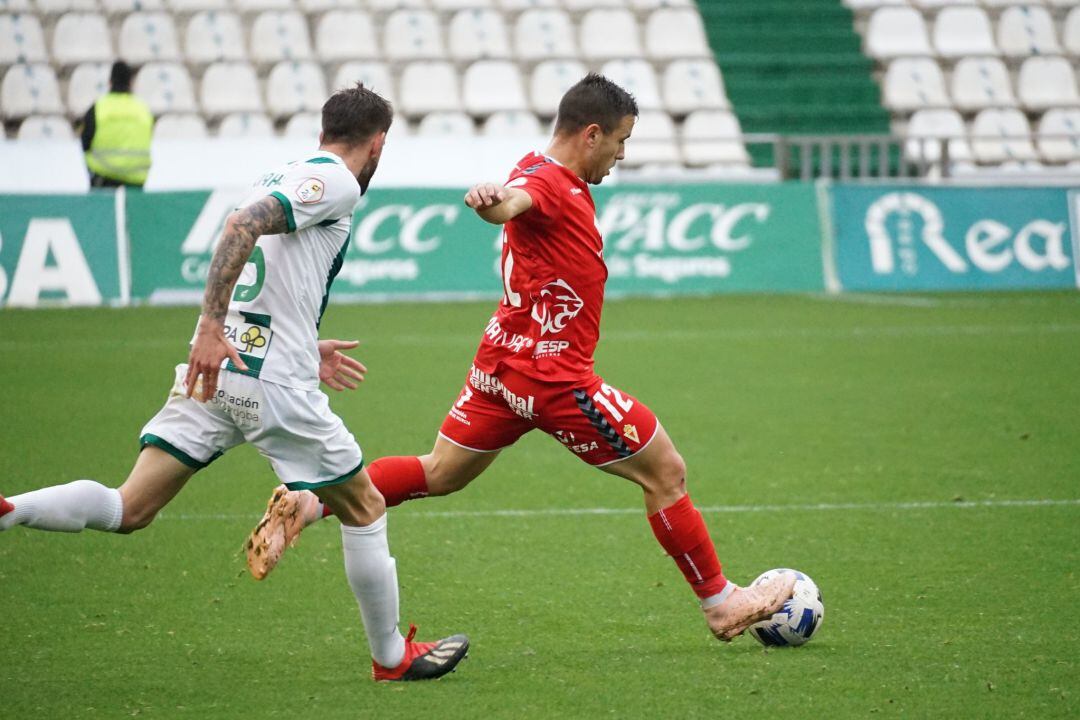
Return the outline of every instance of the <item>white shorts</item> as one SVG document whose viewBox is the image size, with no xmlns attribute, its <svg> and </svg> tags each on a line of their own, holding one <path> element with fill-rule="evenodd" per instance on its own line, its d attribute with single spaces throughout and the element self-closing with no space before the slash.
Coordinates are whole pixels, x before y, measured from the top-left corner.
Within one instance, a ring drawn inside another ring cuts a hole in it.
<svg viewBox="0 0 1080 720">
<path fill-rule="evenodd" d="M 232 447 L 249 441 L 269 461 L 276 475 L 290 490 L 311 489 L 346 481 L 363 468 L 362 450 L 341 419 L 330 410 L 328 398 L 323 392 L 294 389 L 234 372 L 221 371 L 216 398 L 204 403 L 186 397 L 184 386 L 187 364 L 176 366 L 175 381 L 165 405 L 141 430 L 140 446 L 157 446 L 191 468 L 201 469 Z"/>
</svg>

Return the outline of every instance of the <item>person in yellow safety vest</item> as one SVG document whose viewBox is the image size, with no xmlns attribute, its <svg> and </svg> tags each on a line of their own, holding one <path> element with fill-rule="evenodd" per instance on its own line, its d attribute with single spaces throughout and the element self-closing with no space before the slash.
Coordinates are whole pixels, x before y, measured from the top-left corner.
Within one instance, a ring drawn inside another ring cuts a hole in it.
<svg viewBox="0 0 1080 720">
<path fill-rule="evenodd" d="M 142 186 L 146 180 L 151 163 L 150 150 L 154 119 L 146 104 L 131 93 L 132 68 L 122 60 L 112 65 L 110 76 L 110 91 L 98 99 L 84 116 L 81 139 L 92 187 Z"/>
</svg>

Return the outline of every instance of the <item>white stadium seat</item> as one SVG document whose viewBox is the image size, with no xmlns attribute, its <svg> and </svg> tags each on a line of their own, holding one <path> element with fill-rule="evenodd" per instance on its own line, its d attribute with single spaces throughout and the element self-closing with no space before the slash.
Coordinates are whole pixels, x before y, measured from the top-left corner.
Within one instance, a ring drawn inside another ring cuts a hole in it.
<svg viewBox="0 0 1080 720">
<path fill-rule="evenodd" d="M 587 74 L 587 68 L 579 61 L 553 60 L 539 63 L 533 71 L 530 82 L 530 96 L 534 110 L 541 116 L 555 116 L 560 101 L 565 92 Z"/>
<path fill-rule="evenodd" d="M 632 60 L 612 60 L 605 63 L 600 69 L 600 73 L 625 89 L 632 94 L 635 98 L 640 110 L 657 110 L 662 108 L 658 82 L 651 63 L 642 59 Z"/>
<path fill-rule="evenodd" d="M 1008 161 L 1028 161 L 1036 159 L 1036 153 L 1031 140 L 1031 131 L 1026 117 L 1020 110 L 1013 108 L 983 110 L 974 119 L 971 130 L 972 147 L 976 161 L 984 163 L 1002 163 Z"/>
<path fill-rule="evenodd" d="M 221 137 L 242 138 L 254 138 L 271 137 L 275 135 L 273 124 L 269 117 L 260 113 L 233 113 L 223 118 L 218 128 L 217 135 Z"/>
<path fill-rule="evenodd" d="M 72 65 L 84 62 L 102 62 L 112 60 L 115 56 L 113 50 L 111 36 L 106 19 L 103 15 L 92 13 L 73 13 L 62 14 L 57 21 L 53 35 L 53 49 L 52 60 L 59 65 Z"/>
<path fill-rule="evenodd" d="M 467 61 L 484 58 L 506 58 L 510 56 L 510 45 L 502 13 L 489 9 L 461 10 L 454 15 L 449 25 L 448 36 L 449 53 L 451 58 L 461 61 Z"/>
<path fill-rule="evenodd" d="M 656 164 L 680 164 L 680 156 L 676 138 L 676 131 L 672 119 L 666 112 L 642 110 L 639 115 L 630 138 L 626 143 L 625 158 L 620 163 L 629 167 Z"/>
<path fill-rule="evenodd" d="M 409 10 L 398 10 L 388 17 L 384 28 L 383 43 L 384 54 L 388 60 L 406 61 L 416 59 L 440 59 L 446 56 L 437 15 L 431 11 Z"/>
<path fill-rule="evenodd" d="M 628 6 L 637 11 L 650 11 L 662 8 L 696 8 L 694 0 L 627 0 Z"/>
<path fill-rule="evenodd" d="M 1039 150 L 1044 160 L 1055 163 L 1064 163 L 1080 160 L 1080 108 L 1055 108 L 1047 111 L 1040 120 L 1038 133 L 1039 137 Z"/>
<path fill-rule="evenodd" d="M 843 0 L 843 5 L 857 12 L 870 12 L 885 6 L 904 6 L 909 5 L 909 0 Z"/>
<path fill-rule="evenodd" d="M 874 58 L 883 59 L 906 56 L 932 55 L 926 24 L 921 13 L 911 7 L 884 7 L 874 11 L 870 19 L 865 38 L 865 46 L 867 54 Z"/>
<path fill-rule="evenodd" d="M 162 12 L 147 13 L 135 12 L 125 17 L 120 29 L 119 40 L 119 55 L 131 64 L 139 64 L 155 60 L 168 61 L 180 60 L 180 54 L 176 30 L 172 16 Z"/>
<path fill-rule="evenodd" d="M 416 135 L 421 136 L 470 137 L 477 133 L 472 119 L 466 114 L 459 112 L 433 112 L 425 116 L 418 125 Z"/>
<path fill-rule="evenodd" d="M 568 15 L 560 9 L 545 9 L 526 10 L 519 17 L 514 28 L 514 48 L 519 58 L 526 60 L 540 60 L 560 58 L 573 58 L 578 55 L 572 23 Z"/>
<path fill-rule="evenodd" d="M 684 161 L 690 166 L 724 165 L 747 166 L 750 159 L 742 140 L 742 132 L 737 118 L 731 112 L 716 110 L 699 110 L 688 115 L 682 127 L 683 155 Z"/>
<path fill-rule="evenodd" d="M 318 59 L 323 62 L 333 62 L 347 60 L 372 59 L 379 57 L 379 53 L 374 26 L 370 15 L 366 12 L 355 10 L 332 10 L 321 16 L 316 29 L 315 46 Z"/>
<path fill-rule="evenodd" d="M 954 106 L 962 111 L 968 112 L 991 107 L 1009 107 L 1017 104 L 1011 85 L 1008 72 L 1003 62 L 995 58 L 964 58 L 957 63 L 952 76 L 952 97 Z"/>
<path fill-rule="evenodd" d="M 1044 0 L 980 0 L 981 4 L 986 7 L 995 9 L 1000 8 L 1005 8 L 1011 6 L 1020 4 L 1033 5 L 1039 5 L 1044 3 Z"/>
<path fill-rule="evenodd" d="M 1032 55 L 1046 55 L 1059 54 L 1063 51 L 1057 40 L 1053 20 L 1044 7 L 1013 6 L 1006 9 L 1002 14 L 998 22 L 997 35 L 997 43 L 1004 54 L 1010 57 L 1026 57 Z"/>
<path fill-rule="evenodd" d="M 155 139 L 181 140 L 198 139 L 205 139 L 208 135 L 206 124 L 201 116 L 193 114 L 175 115 L 167 114 L 159 117 L 154 126 L 153 135 Z"/>
<path fill-rule="evenodd" d="M 402 9 L 425 9 L 429 8 L 428 0 L 367 0 L 366 4 L 370 10 L 381 13 L 385 13 Z"/>
<path fill-rule="evenodd" d="M 1077 89 L 1077 79 L 1072 67 L 1066 59 L 1061 57 L 1036 57 L 1026 59 L 1020 69 L 1017 85 L 1018 95 L 1021 106 L 1030 111 L 1041 111 L 1054 107 L 1075 106 L 1080 105 L 1080 94 Z"/>
<path fill-rule="evenodd" d="M 421 61 L 408 64 L 401 75 L 399 90 L 399 104 L 405 116 L 418 116 L 437 111 L 458 111 L 462 109 L 459 90 L 458 76 L 452 64 L 446 62 Z"/>
<path fill-rule="evenodd" d="M 567 9 L 573 12 L 582 12 L 598 8 L 623 8 L 627 6 L 626 0 L 563 0 L 563 3 Z"/>
<path fill-rule="evenodd" d="M 212 62 L 246 60 L 245 44 L 239 16 L 233 12 L 201 11 L 191 17 L 185 30 L 185 51 L 187 62 L 195 64 L 206 64 Z"/>
<path fill-rule="evenodd" d="M 1066 53 L 1074 57 L 1080 56 L 1080 5 L 1070 10 L 1065 20 L 1062 30 L 1062 40 Z"/>
<path fill-rule="evenodd" d="M 225 11 L 229 10 L 230 0 L 166 0 L 168 6 L 173 13 L 180 15 L 186 15 L 202 11 Z M 204 124 L 203 131 L 205 137 L 206 130 Z M 182 131 L 183 127 L 177 126 Z M 188 116 L 178 116 L 183 118 Z"/>
<path fill-rule="evenodd" d="M 35 9 L 31 0 L 0 0 L 0 13 L 11 14 L 32 13 Z"/>
<path fill-rule="evenodd" d="M 20 141 L 26 141 L 71 140 L 75 137 L 71 123 L 66 118 L 56 115 L 47 115 L 39 116 L 35 115 L 26 118 L 19 126 L 16 139 Z"/>
<path fill-rule="evenodd" d="M 905 154 L 909 159 L 934 163 L 941 160 L 943 154 L 942 142 L 947 143 L 949 157 L 951 162 L 969 162 L 973 155 L 967 139 L 967 131 L 962 118 L 954 109 L 928 109 L 918 111 L 913 114 L 907 128 L 908 141 L 905 146 Z"/>
<path fill-rule="evenodd" d="M 321 132 L 321 114 L 312 112 L 304 112 L 293 115 L 287 122 L 284 129 L 284 136 L 289 137 L 303 137 L 311 139 L 313 142 L 317 142 Z"/>
<path fill-rule="evenodd" d="M 99 97 L 108 91 L 111 67 L 111 63 L 102 62 L 98 63 L 84 63 L 75 67 L 69 79 L 67 91 L 67 108 L 70 116 L 77 117 L 84 115 L 96 101 Z"/>
<path fill-rule="evenodd" d="M 673 9 L 663 8 L 655 11 L 649 15 L 645 25 L 645 51 L 647 56 L 654 60 L 668 60 L 676 58 L 712 57 L 700 13 L 695 9 Z"/>
<path fill-rule="evenodd" d="M 267 79 L 266 92 L 267 107 L 272 116 L 281 118 L 290 116 L 298 112 L 313 112 L 320 111 L 327 97 L 325 77 L 319 65 L 314 62 L 283 61 L 273 67 Z"/>
<path fill-rule="evenodd" d="M 251 28 L 250 45 L 250 58 L 257 63 L 274 63 L 287 60 L 309 60 L 312 55 L 307 22 L 304 16 L 296 11 L 283 11 L 272 10 L 263 12 L 257 16 Z"/>
<path fill-rule="evenodd" d="M 388 68 L 384 63 L 374 62 L 351 61 L 340 66 L 334 77 L 332 91 L 351 86 L 358 82 L 363 83 L 365 87 L 370 88 L 391 102 L 395 101 L 394 85 Z"/>
<path fill-rule="evenodd" d="M 941 69 L 937 62 L 929 58 L 902 58 L 891 61 L 883 82 L 883 99 L 884 105 L 894 111 L 907 112 L 929 107 L 948 107 L 950 103 L 945 87 L 945 79 Z"/>
<path fill-rule="evenodd" d="M 999 51 L 994 41 L 989 19 L 985 11 L 979 7 L 946 7 L 938 15 L 934 25 L 934 46 L 939 55 L 946 58 L 956 58 L 970 56 L 998 55 Z"/>
<path fill-rule="evenodd" d="M 588 12 L 582 19 L 579 30 L 579 48 L 583 57 L 590 59 L 632 58 L 641 57 L 643 53 L 637 23 L 632 12 L 624 9 L 596 9 Z"/>
<path fill-rule="evenodd" d="M 507 61 L 484 60 L 473 63 L 466 69 L 463 80 L 463 103 L 465 111 L 474 115 L 486 115 L 494 112 L 508 110 L 526 110 L 528 105 L 519 69 L 515 63 Z"/>
<path fill-rule="evenodd" d="M 489 136 L 529 137 L 543 135 L 543 129 L 539 120 L 533 113 L 526 111 L 502 111 L 491 114 L 485 121 L 482 130 L 482 135 Z"/>
<path fill-rule="evenodd" d="M 560 0 L 497 0 L 497 6 L 505 12 L 515 12 L 524 11 L 535 8 L 555 8 L 561 5 Z"/>
<path fill-rule="evenodd" d="M 257 78 L 253 67 L 249 63 L 223 62 L 210 65 L 203 76 L 200 92 L 200 104 L 205 114 L 211 117 L 232 113 L 262 112 L 264 107 L 261 99 Z"/>
<path fill-rule="evenodd" d="M 465 9 L 484 8 L 490 8 L 494 6 L 493 0 L 429 0 L 432 8 L 441 12 L 451 12 Z"/>
<path fill-rule="evenodd" d="M 314 15 L 332 10 L 358 10 L 362 9 L 362 5 L 361 0 L 298 0 L 298 6 L 301 11 L 308 15 Z"/>
<path fill-rule="evenodd" d="M 911 0 L 911 4 L 924 12 L 934 12 L 950 6 L 974 5 L 978 5 L 978 0 Z"/>
<path fill-rule="evenodd" d="M 156 115 L 167 113 L 188 113 L 197 111 L 191 78 L 185 67 L 177 63 L 147 63 L 140 68 L 133 82 L 133 92 L 144 100 L 152 113 Z"/>
<path fill-rule="evenodd" d="M 295 9 L 292 0 L 234 0 L 234 6 L 237 11 L 243 14 L 259 13 L 269 11 L 290 11 Z"/>
<path fill-rule="evenodd" d="M 669 64 L 663 74 L 663 96 L 666 109 L 676 115 L 684 115 L 699 109 L 726 109 L 730 107 L 719 69 L 713 60 L 677 60 Z"/>
<path fill-rule="evenodd" d="M 0 15 L 0 65 L 19 63 L 33 63 L 46 61 L 48 57 L 41 23 L 36 16 L 25 14 Z"/>
<path fill-rule="evenodd" d="M 166 9 L 165 3 L 161 0 L 100 0 L 102 10 L 107 14 L 111 16 L 126 15 L 133 12 L 144 11 L 161 11 Z"/>
<path fill-rule="evenodd" d="M 8 68 L 0 85 L 0 114 L 7 118 L 19 118 L 34 114 L 62 114 L 63 110 L 57 78 L 51 67 L 45 64 L 16 64 Z"/>
<path fill-rule="evenodd" d="M 35 0 L 36 9 L 39 14 L 43 16 L 53 16 L 75 11 L 94 12 L 99 11 L 100 7 L 97 0 Z"/>
</svg>

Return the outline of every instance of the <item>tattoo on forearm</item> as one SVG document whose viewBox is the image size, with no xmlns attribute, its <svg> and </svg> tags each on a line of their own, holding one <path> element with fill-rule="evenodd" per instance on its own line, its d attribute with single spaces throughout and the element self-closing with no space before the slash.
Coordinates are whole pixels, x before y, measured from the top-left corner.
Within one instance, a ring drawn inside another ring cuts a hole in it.
<svg viewBox="0 0 1080 720">
<path fill-rule="evenodd" d="M 268 197 L 236 212 L 226 224 L 226 229 L 214 253 L 208 275 L 202 311 L 204 316 L 218 320 L 225 317 L 233 288 L 259 237 L 263 235 L 284 233 L 289 229 L 282 204 L 273 197 Z"/>
</svg>

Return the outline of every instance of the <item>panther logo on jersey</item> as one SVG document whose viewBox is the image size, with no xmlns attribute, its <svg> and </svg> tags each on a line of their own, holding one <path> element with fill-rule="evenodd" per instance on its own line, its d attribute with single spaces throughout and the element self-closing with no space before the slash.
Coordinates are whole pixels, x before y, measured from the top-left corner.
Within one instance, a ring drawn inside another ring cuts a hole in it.
<svg viewBox="0 0 1080 720">
<path fill-rule="evenodd" d="M 585 304 L 571 286 L 562 279 L 558 279 L 544 286 L 532 308 L 532 318 L 540 324 L 541 335 L 558 333 L 565 329 L 568 322 L 577 316 Z"/>
</svg>

